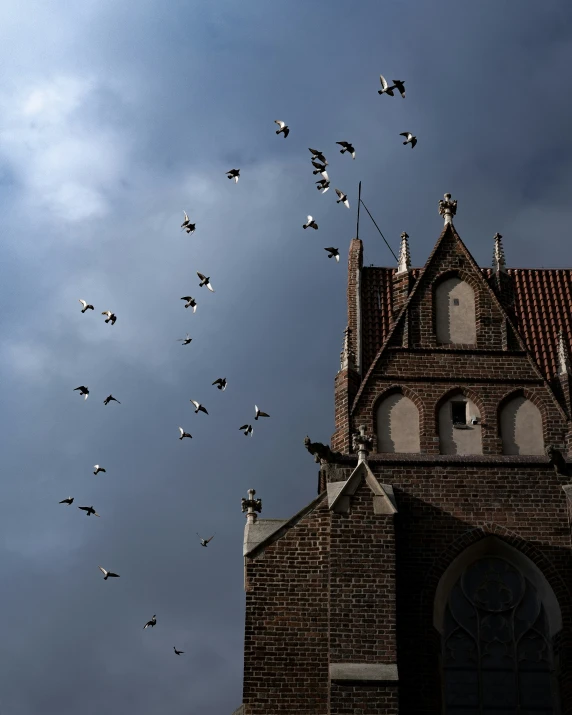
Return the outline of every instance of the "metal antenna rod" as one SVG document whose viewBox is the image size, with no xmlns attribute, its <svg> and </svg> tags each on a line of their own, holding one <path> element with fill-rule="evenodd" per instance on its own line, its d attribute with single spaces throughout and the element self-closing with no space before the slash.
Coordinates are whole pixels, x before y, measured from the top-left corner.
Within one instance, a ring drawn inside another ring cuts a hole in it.
<svg viewBox="0 0 572 715">
<path fill-rule="evenodd" d="M 365 206 L 364 207 L 371 219 L 378 231 L 384 241 L 397 262 L 399 262 L 398 258 L 385 238 L 382 233 L 372 216 L 364 202 L 360 199 L 360 203 Z"/>
<path fill-rule="evenodd" d="M 359 182 L 358 193 L 358 202 L 357 219 L 356 238 L 359 238 L 359 232 L 360 216 L 361 194 L 361 181 Z"/>
</svg>

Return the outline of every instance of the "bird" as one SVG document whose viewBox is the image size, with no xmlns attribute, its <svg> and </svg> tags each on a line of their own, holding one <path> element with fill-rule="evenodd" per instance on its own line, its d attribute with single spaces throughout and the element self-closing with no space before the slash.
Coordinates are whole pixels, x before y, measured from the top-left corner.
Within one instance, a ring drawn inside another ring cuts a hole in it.
<svg viewBox="0 0 572 715">
<path fill-rule="evenodd" d="M 346 152 L 350 153 L 353 159 L 355 159 L 355 150 L 351 143 L 345 141 L 341 141 L 339 142 L 335 142 L 339 145 L 343 147 L 340 151 L 342 154 Z"/>
<path fill-rule="evenodd" d="M 330 185 L 330 181 L 325 179 L 315 182 L 318 186 L 316 187 L 319 191 L 321 190 L 323 194 L 324 193 L 329 189 Z"/>
<path fill-rule="evenodd" d="M 326 170 L 319 172 L 322 178 L 322 181 L 325 181 L 329 186 L 330 181 L 329 176 Z"/>
<path fill-rule="evenodd" d="M 114 573 L 109 571 L 100 566 L 98 567 L 104 575 L 104 580 L 107 580 L 109 576 L 110 577 L 120 577 L 119 574 Z"/>
<path fill-rule="evenodd" d="M 96 475 L 100 472 L 102 472 L 106 473 L 106 469 L 97 464 L 95 465 L 94 466 L 94 475 Z"/>
<path fill-rule="evenodd" d="M 347 195 L 343 193 L 343 192 L 336 188 L 335 190 L 339 198 L 336 202 L 337 203 L 342 203 L 349 209 L 350 207 L 349 202 L 347 198 Z"/>
<path fill-rule="evenodd" d="M 85 300 L 81 299 L 79 299 L 79 301 L 83 306 L 83 310 L 82 308 L 81 312 L 84 313 L 89 309 L 94 310 L 94 306 L 90 304 L 88 304 Z"/>
<path fill-rule="evenodd" d="M 402 136 L 406 137 L 406 141 L 403 142 L 403 145 L 406 145 L 407 143 L 411 143 L 412 149 L 416 144 L 418 139 L 409 132 L 403 132 L 405 133 L 400 133 L 400 136 Z"/>
<path fill-rule="evenodd" d="M 145 624 L 143 628 L 144 629 L 148 628 L 149 626 L 154 627 L 156 623 L 156 615 L 153 615 L 152 619 Z"/>
<path fill-rule="evenodd" d="M 76 388 L 72 391 L 80 390 L 80 395 L 84 395 L 84 400 L 87 400 L 89 393 L 89 389 L 84 386 L 80 386 Z"/>
<path fill-rule="evenodd" d="M 306 229 L 309 227 L 314 228 L 312 229 L 318 230 L 318 225 L 310 214 L 307 217 L 307 223 L 303 225 L 303 228 Z"/>
<path fill-rule="evenodd" d="M 330 247 L 323 249 L 330 252 L 328 256 L 328 258 L 336 257 L 335 258 L 338 263 L 339 261 L 339 251 L 337 248 L 331 247 Z"/>
<path fill-rule="evenodd" d="M 270 415 L 266 414 L 268 413 L 262 412 L 255 404 L 255 420 L 258 420 L 259 417 L 269 417 Z"/>
<path fill-rule="evenodd" d="M 212 383 L 213 387 L 216 384 L 218 389 L 223 391 L 225 390 L 227 385 L 227 381 L 226 378 L 218 378 Z"/>
<path fill-rule="evenodd" d="M 202 546 L 207 547 L 208 543 L 211 541 L 215 534 L 208 539 L 204 539 L 197 533 L 198 537 L 199 536 L 201 543 Z"/>
<path fill-rule="evenodd" d="M 181 435 L 179 438 L 181 440 L 185 437 L 192 438 L 192 435 L 189 433 L 184 431 L 182 427 L 179 427 L 179 428 Z"/>
<path fill-rule="evenodd" d="M 390 96 L 394 96 L 393 89 L 396 87 L 392 86 L 389 86 L 385 78 L 380 74 L 380 81 L 382 88 L 381 90 L 378 90 L 378 94 L 382 94 L 386 93 Z"/>
<path fill-rule="evenodd" d="M 177 647 L 174 647 L 174 650 L 175 654 L 179 656 L 179 655 L 184 654 L 184 651 L 180 651 L 175 648 Z"/>
<path fill-rule="evenodd" d="M 238 169 L 231 169 L 230 171 L 226 172 L 228 179 L 230 179 L 234 178 L 236 184 L 238 181 L 240 174 L 240 170 Z"/>
<path fill-rule="evenodd" d="M 104 405 L 110 404 L 108 403 L 111 401 L 115 401 L 119 403 L 117 404 L 121 404 L 119 401 L 110 394 L 104 401 Z"/>
<path fill-rule="evenodd" d="M 184 345 L 188 345 L 192 341 L 192 337 L 191 339 L 189 335 L 187 332 L 187 337 L 182 339 L 178 339 L 177 341 L 182 341 L 183 346 Z"/>
<path fill-rule="evenodd" d="M 321 164 L 312 160 L 312 164 L 315 168 L 316 169 L 312 172 L 314 176 L 315 175 L 319 173 L 321 174 L 326 171 L 326 166 L 325 164 Z"/>
<path fill-rule="evenodd" d="M 106 311 L 102 312 L 102 315 L 106 315 L 108 316 L 106 320 L 105 319 L 105 323 L 107 323 L 111 322 L 112 325 L 114 325 L 116 321 L 116 317 L 115 314 L 110 311 Z"/>
<path fill-rule="evenodd" d="M 73 503 L 74 499 L 73 497 L 68 497 L 68 498 L 63 500 L 58 503 L 62 504 L 65 503 L 65 504 L 70 505 Z"/>
<path fill-rule="evenodd" d="M 205 276 L 199 272 L 197 272 L 197 276 L 199 277 L 201 281 L 198 287 L 202 287 L 206 285 L 206 286 L 211 292 L 215 292 L 211 285 L 210 282 L 210 277 Z"/>
<path fill-rule="evenodd" d="M 253 432 L 253 429 L 251 424 L 246 424 L 238 428 L 243 432 L 245 436 L 252 436 Z"/>
<path fill-rule="evenodd" d="M 187 301 L 187 302 L 184 307 L 186 308 L 191 307 L 193 308 L 193 313 L 197 312 L 196 311 L 197 304 L 193 297 L 189 296 L 185 296 L 180 299 L 183 300 Z"/>
<path fill-rule="evenodd" d="M 92 514 L 98 517 L 101 516 L 94 510 L 93 506 L 85 506 L 83 507 L 77 507 L 80 509 L 86 511 L 87 515 L 89 516 Z"/>
<path fill-rule="evenodd" d="M 185 219 L 182 225 L 181 226 L 182 229 L 185 229 L 188 234 L 192 234 L 195 230 L 195 228 L 196 224 L 191 223 L 189 218 L 186 212 L 184 210 L 184 215 Z"/>
<path fill-rule="evenodd" d="M 285 139 L 288 136 L 289 132 L 289 128 L 283 121 L 279 120 L 274 120 L 276 124 L 280 127 L 276 132 L 277 135 L 281 133 L 283 133 Z"/>
<path fill-rule="evenodd" d="M 328 162 L 325 157 L 321 151 L 310 148 L 309 149 L 309 150 L 313 155 L 315 159 L 316 159 L 325 165 L 328 165 Z"/>
<path fill-rule="evenodd" d="M 194 404 L 195 408 L 195 414 L 196 414 L 200 411 L 201 411 L 208 415 L 208 413 L 206 409 L 198 402 L 193 400 L 189 400 Z"/>
<path fill-rule="evenodd" d="M 392 80 L 394 84 L 394 88 L 396 88 L 399 92 L 401 94 L 402 98 L 405 98 L 405 94 L 404 81 L 400 80 Z"/>
</svg>

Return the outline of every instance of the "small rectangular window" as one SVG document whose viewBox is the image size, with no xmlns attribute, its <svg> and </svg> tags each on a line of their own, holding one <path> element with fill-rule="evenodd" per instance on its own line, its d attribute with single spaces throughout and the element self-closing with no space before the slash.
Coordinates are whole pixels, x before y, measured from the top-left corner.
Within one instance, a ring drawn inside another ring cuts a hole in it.
<svg viewBox="0 0 572 715">
<path fill-rule="evenodd" d="M 452 421 L 453 425 L 461 425 L 465 426 L 467 422 L 466 413 L 467 401 L 452 401 L 451 404 L 451 409 Z"/>
<path fill-rule="evenodd" d="M 453 305 L 458 306 L 459 304 L 459 300 L 458 298 L 454 298 L 453 301 Z"/>
</svg>

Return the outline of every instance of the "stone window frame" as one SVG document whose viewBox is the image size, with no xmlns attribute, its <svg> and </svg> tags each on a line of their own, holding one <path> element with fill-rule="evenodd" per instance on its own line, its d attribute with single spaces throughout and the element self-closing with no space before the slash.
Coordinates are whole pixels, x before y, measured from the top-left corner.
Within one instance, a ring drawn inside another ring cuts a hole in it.
<svg viewBox="0 0 572 715">
<path fill-rule="evenodd" d="M 474 276 L 461 269 L 449 269 L 437 275 L 431 283 L 430 287 L 431 293 L 431 308 L 432 312 L 431 321 L 434 343 L 435 347 L 467 349 L 476 348 L 480 348 L 480 322 L 481 294 L 482 288 Z M 475 320 L 476 342 L 471 344 L 453 343 L 442 343 L 437 341 L 437 304 L 436 296 L 437 290 L 440 284 L 452 278 L 457 278 L 461 281 L 465 282 L 473 289 L 475 305 Z"/>
</svg>

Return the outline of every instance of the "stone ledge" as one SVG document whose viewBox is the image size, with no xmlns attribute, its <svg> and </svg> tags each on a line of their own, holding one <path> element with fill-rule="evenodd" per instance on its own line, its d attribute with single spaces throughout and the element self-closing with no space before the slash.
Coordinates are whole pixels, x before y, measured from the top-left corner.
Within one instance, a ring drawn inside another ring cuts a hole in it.
<svg viewBox="0 0 572 715">
<path fill-rule="evenodd" d="M 330 680 L 339 682 L 358 681 L 372 683 L 378 683 L 397 682 L 398 678 L 397 663 L 386 664 L 368 663 L 330 663 Z"/>
</svg>

